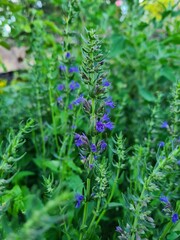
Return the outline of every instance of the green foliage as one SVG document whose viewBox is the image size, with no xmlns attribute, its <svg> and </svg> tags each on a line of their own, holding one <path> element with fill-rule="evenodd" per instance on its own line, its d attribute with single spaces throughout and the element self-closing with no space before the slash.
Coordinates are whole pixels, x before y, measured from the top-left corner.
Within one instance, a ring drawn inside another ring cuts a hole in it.
<svg viewBox="0 0 180 240">
<path fill-rule="evenodd" d="M 14 46 L 26 46 L 25 61 L 27 66 L 22 70 L 0 76 L 0 218 L 0 239 L 14 240 L 59 239 L 65 240 L 74 239 L 84 240 L 113 239 L 129 240 L 142 239 L 164 239 L 173 240 L 180 238 L 180 222 L 172 219 L 174 214 L 180 214 L 180 186 L 179 182 L 180 150 L 180 83 L 179 58 L 180 54 L 179 41 L 179 4 L 165 8 L 158 19 L 149 15 L 146 5 L 142 5 L 137 1 L 124 1 L 52 0 L 38 1 L 34 0 L 20 1 L 1 0 L 0 15 L 0 46 L 7 50 Z M 103 122 L 103 131 L 97 131 L 97 121 Z M 75 138 L 76 134 L 80 134 L 82 143 L 78 145 Z M 0 64 L 5 72 L 4 58 L 0 57 Z M 113 121 L 112 129 L 104 128 Z M 7 85 L 3 82 L 7 76 Z M 109 120 L 102 120 L 105 115 Z M 103 140 L 107 144 L 102 147 Z M 120 1 L 122 6 L 116 6 Z M 162 197 L 167 197 L 163 202 Z"/>
</svg>

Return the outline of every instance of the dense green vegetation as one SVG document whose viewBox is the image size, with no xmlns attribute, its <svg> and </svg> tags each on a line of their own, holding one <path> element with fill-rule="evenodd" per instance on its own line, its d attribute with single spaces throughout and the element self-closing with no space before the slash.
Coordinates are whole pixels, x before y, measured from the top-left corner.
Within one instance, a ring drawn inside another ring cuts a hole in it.
<svg viewBox="0 0 180 240">
<path fill-rule="evenodd" d="M 180 10 L 178 1 L 132 1 L 46 0 L 21 0 L 17 1 L 1 0 L 0 11 L 0 44 L 2 48 L 26 47 L 26 56 L 23 60 L 25 67 L 9 73 L 2 56 L 0 60 L 1 73 L 0 78 L 0 239 L 12 240 L 77 239 L 82 240 L 111 239 L 134 240 L 144 239 L 174 240 L 180 238 L 180 186 L 179 178 L 180 158 L 180 67 L 180 29 L 179 18 Z M 8 79 L 13 73 L 13 80 Z"/>
</svg>

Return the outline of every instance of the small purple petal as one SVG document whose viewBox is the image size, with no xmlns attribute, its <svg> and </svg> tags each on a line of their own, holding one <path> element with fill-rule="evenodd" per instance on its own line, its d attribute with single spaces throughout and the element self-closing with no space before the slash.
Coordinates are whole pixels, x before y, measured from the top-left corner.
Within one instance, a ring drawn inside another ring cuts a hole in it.
<svg viewBox="0 0 180 240">
<path fill-rule="evenodd" d="M 69 68 L 69 73 L 74 73 L 74 72 L 78 73 L 79 71 L 78 67 L 77 66 L 73 66 Z"/>
<path fill-rule="evenodd" d="M 72 91 L 79 88 L 80 86 L 81 85 L 77 82 L 73 81 L 72 80 L 69 86 L 70 90 Z"/>
<path fill-rule="evenodd" d="M 172 216 L 172 222 L 175 223 L 179 220 L 179 217 L 177 213 L 174 213 Z"/>
<path fill-rule="evenodd" d="M 161 128 L 168 128 L 169 126 L 166 120 L 165 123 L 164 121 L 161 125 Z"/>
<path fill-rule="evenodd" d="M 60 84 L 57 86 L 57 90 L 61 91 L 64 90 L 65 87 L 64 84 Z"/>
<path fill-rule="evenodd" d="M 68 51 L 66 54 L 66 58 L 68 59 L 72 56 L 71 55 Z"/>
<path fill-rule="evenodd" d="M 104 132 L 105 128 L 105 126 L 101 121 L 97 121 L 99 122 L 96 122 L 96 130 L 99 132 Z"/>
<path fill-rule="evenodd" d="M 84 196 L 80 194 L 76 194 L 75 198 L 76 200 L 76 206 L 74 207 L 79 208 L 81 203 L 84 199 Z"/>
<path fill-rule="evenodd" d="M 103 139 L 100 143 L 100 148 L 102 153 L 106 148 L 107 146 L 107 144 Z"/>
<path fill-rule="evenodd" d="M 114 103 L 111 99 L 111 98 L 107 99 L 106 98 L 105 105 L 111 107 L 109 108 L 114 108 L 115 107 Z"/>
<path fill-rule="evenodd" d="M 61 96 L 57 98 L 57 102 L 60 103 L 62 102 L 62 97 Z"/>
<path fill-rule="evenodd" d="M 157 146 L 161 147 L 164 147 L 165 145 L 166 144 L 162 141 L 158 143 L 160 144 Z"/>
<path fill-rule="evenodd" d="M 122 233 L 123 230 L 122 229 L 120 226 L 116 226 L 116 230 L 114 231 L 121 233 Z"/>
<path fill-rule="evenodd" d="M 106 80 L 108 79 L 103 79 L 102 82 L 102 86 L 107 87 L 109 87 L 111 85 L 109 81 Z"/>
<path fill-rule="evenodd" d="M 61 71 L 66 71 L 66 66 L 64 65 L 60 65 L 59 68 Z"/>
<path fill-rule="evenodd" d="M 75 105 L 79 105 L 80 103 L 84 102 L 84 98 L 81 94 L 77 99 L 73 101 L 74 106 Z"/>
<path fill-rule="evenodd" d="M 106 122 L 110 121 L 110 119 L 108 115 L 109 114 L 104 114 L 102 118 L 101 117 L 101 121 L 105 122 L 108 121 Z"/>
<path fill-rule="evenodd" d="M 97 149 L 95 144 L 91 144 L 91 146 L 90 147 L 92 152 L 97 152 Z"/>
<path fill-rule="evenodd" d="M 112 122 L 107 122 L 109 123 L 105 123 L 105 128 L 110 129 L 108 130 L 112 130 L 114 127 L 114 126 Z"/>
<path fill-rule="evenodd" d="M 160 201 L 165 203 L 169 203 L 169 201 L 167 197 L 165 196 L 161 196 L 160 199 Z"/>
</svg>

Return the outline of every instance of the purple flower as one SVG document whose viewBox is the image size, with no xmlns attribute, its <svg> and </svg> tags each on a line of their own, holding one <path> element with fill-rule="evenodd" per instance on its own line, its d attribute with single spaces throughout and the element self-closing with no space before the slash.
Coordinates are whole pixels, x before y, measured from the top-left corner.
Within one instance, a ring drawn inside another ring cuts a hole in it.
<svg viewBox="0 0 180 240">
<path fill-rule="evenodd" d="M 76 200 L 76 206 L 74 207 L 79 208 L 81 204 L 81 203 L 84 199 L 84 196 L 80 194 L 76 194 L 75 198 Z"/>
<path fill-rule="evenodd" d="M 180 160 L 179 161 L 178 159 L 177 164 L 180 165 Z"/>
<path fill-rule="evenodd" d="M 166 120 L 165 123 L 164 121 L 161 125 L 161 128 L 168 128 L 169 126 Z"/>
<path fill-rule="evenodd" d="M 94 164 L 89 164 L 89 168 L 92 169 L 94 166 Z"/>
<path fill-rule="evenodd" d="M 165 196 L 161 196 L 160 199 L 160 201 L 165 203 L 169 203 L 169 201 L 167 197 Z"/>
<path fill-rule="evenodd" d="M 179 220 L 178 214 L 176 213 L 175 212 L 172 216 L 172 222 L 175 223 Z"/>
<path fill-rule="evenodd" d="M 99 132 L 104 132 L 105 128 L 104 122 L 103 124 L 101 121 L 97 121 L 99 122 L 96 122 L 96 130 Z"/>
<path fill-rule="evenodd" d="M 102 86 L 107 87 L 109 87 L 111 85 L 109 81 L 108 82 L 106 78 L 105 77 L 102 81 Z"/>
<path fill-rule="evenodd" d="M 114 126 L 112 122 L 107 122 L 109 123 L 105 123 L 105 128 L 109 128 L 107 129 L 111 130 L 115 127 Z"/>
<path fill-rule="evenodd" d="M 78 105 L 83 102 L 84 102 L 84 98 L 83 95 L 80 95 L 77 99 L 73 101 L 74 106 L 75 105 Z"/>
<path fill-rule="evenodd" d="M 57 98 L 57 102 L 60 103 L 62 102 L 62 97 L 61 96 Z"/>
<path fill-rule="evenodd" d="M 75 133 L 75 138 L 74 136 L 75 140 L 75 144 L 77 147 L 88 144 L 88 140 L 87 136 L 83 133 L 82 135 Z"/>
<path fill-rule="evenodd" d="M 100 148 L 102 153 L 106 148 L 107 146 L 107 144 L 103 139 L 100 143 Z"/>
<path fill-rule="evenodd" d="M 65 87 L 64 84 L 59 84 L 57 87 L 58 90 L 60 91 L 64 90 Z"/>
<path fill-rule="evenodd" d="M 74 72 L 78 73 L 79 71 L 78 67 L 76 66 L 71 66 L 69 69 L 69 73 L 74 73 Z"/>
<path fill-rule="evenodd" d="M 69 86 L 70 90 L 72 91 L 79 88 L 80 86 L 81 85 L 77 82 L 73 81 L 72 80 Z"/>
<path fill-rule="evenodd" d="M 60 65 L 59 68 L 61 71 L 66 71 L 66 66 L 64 65 Z"/>
<path fill-rule="evenodd" d="M 111 107 L 109 108 L 114 108 L 115 107 L 114 103 L 111 99 L 111 98 L 107 99 L 106 98 L 105 105 Z"/>
<path fill-rule="evenodd" d="M 90 147 L 92 152 L 97 152 L 97 148 L 95 144 L 91 144 L 91 146 Z"/>
<path fill-rule="evenodd" d="M 68 51 L 66 54 L 66 58 L 68 59 L 72 56 L 71 55 Z"/>
<path fill-rule="evenodd" d="M 69 104 L 68 108 L 71 110 L 73 109 L 73 104 Z"/>
<path fill-rule="evenodd" d="M 116 226 L 116 230 L 114 231 L 121 233 L 122 233 L 123 230 L 122 229 L 120 226 Z"/>
<path fill-rule="evenodd" d="M 160 142 L 159 143 L 159 147 L 164 147 L 165 145 L 166 144 L 162 141 Z"/>
<path fill-rule="evenodd" d="M 102 118 L 101 117 L 101 121 L 105 122 L 108 121 L 106 122 L 110 121 L 110 119 L 108 115 L 109 114 L 104 114 Z"/>
</svg>

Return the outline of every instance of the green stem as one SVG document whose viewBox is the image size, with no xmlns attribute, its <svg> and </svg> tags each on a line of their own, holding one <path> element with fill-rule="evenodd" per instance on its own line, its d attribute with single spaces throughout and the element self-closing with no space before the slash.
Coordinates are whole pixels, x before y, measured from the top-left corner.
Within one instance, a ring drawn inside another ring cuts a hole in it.
<svg viewBox="0 0 180 240">
<path fill-rule="evenodd" d="M 38 85 L 36 88 L 36 94 L 37 104 L 38 118 L 40 129 L 41 136 L 42 146 L 42 154 L 44 158 L 45 156 L 45 151 L 46 153 L 45 144 L 44 138 L 45 136 L 44 134 L 43 123 L 41 109 L 41 105 L 39 100 L 39 96 Z"/>
<path fill-rule="evenodd" d="M 85 206 L 84 204 L 83 218 L 80 230 L 81 230 L 80 236 L 79 240 L 82 240 L 83 239 L 83 235 L 82 230 L 86 227 L 86 223 L 88 211 L 88 203 L 90 194 L 90 190 L 91 182 L 90 178 L 87 178 L 87 186 L 86 199 Z"/>
<path fill-rule="evenodd" d="M 51 79 L 49 79 L 49 99 L 51 111 L 51 114 L 53 126 L 53 132 L 55 140 L 56 147 L 58 152 L 59 152 L 59 147 L 57 133 L 56 125 L 55 116 L 54 108 L 53 106 L 54 102 L 52 96 L 52 88 Z"/>
</svg>

